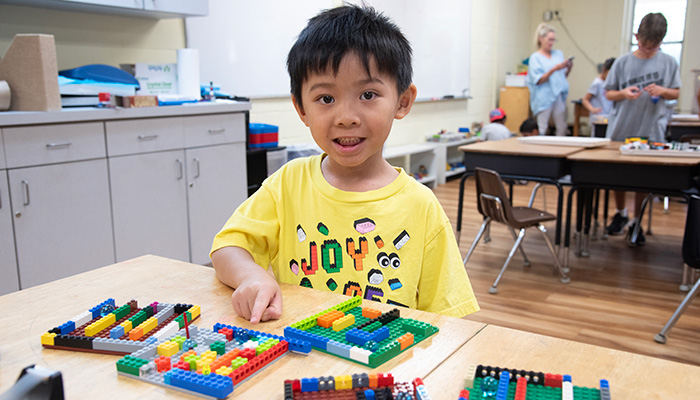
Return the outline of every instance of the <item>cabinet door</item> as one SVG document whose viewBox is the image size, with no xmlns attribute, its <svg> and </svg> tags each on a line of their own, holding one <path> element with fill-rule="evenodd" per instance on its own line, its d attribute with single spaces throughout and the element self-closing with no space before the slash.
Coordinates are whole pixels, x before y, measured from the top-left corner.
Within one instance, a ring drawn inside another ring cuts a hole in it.
<svg viewBox="0 0 700 400">
<path fill-rule="evenodd" d="M 0 278 L 0 295 L 5 294 L 19 290 L 18 274 L 15 253 L 14 236 L 8 191 L 7 174 L 5 170 L 0 170 Z"/>
<path fill-rule="evenodd" d="M 109 158 L 110 170 L 116 256 L 118 262 L 146 254 L 153 254 L 189 262 L 189 254 L 185 176 L 185 165 L 184 152 L 180 150 Z"/>
<path fill-rule="evenodd" d="M 239 143 L 186 150 L 188 166 L 188 185 L 190 236 L 192 262 L 198 264 L 210 264 L 209 254 L 214 236 L 221 228 L 235 210 L 247 197 L 245 144 Z"/>
<path fill-rule="evenodd" d="M 9 170 L 9 179 L 14 217 L 15 235 L 21 287 L 26 288 L 110 264 L 115 261 L 111 220 L 107 166 L 106 159 L 94 160 Z"/>
<path fill-rule="evenodd" d="M 194 16 L 204 16 L 208 15 L 208 0 L 144 0 L 144 9 L 146 10 L 171 13 Z"/>
</svg>

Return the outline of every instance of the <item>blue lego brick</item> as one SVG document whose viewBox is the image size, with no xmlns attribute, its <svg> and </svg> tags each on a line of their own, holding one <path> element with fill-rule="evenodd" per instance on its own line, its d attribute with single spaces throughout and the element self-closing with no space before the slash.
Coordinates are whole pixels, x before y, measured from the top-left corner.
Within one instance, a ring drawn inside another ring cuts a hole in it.
<svg viewBox="0 0 700 400">
<path fill-rule="evenodd" d="M 378 329 L 371 333 L 370 334 L 370 340 L 372 340 L 378 343 L 383 340 L 389 338 L 390 334 L 390 329 L 386 326 L 382 326 L 382 327 Z"/>
<path fill-rule="evenodd" d="M 346 332 L 346 336 L 345 337 L 348 342 L 356 344 L 363 347 L 365 343 L 370 340 L 374 340 L 370 337 L 374 335 L 372 334 L 356 328 L 352 328 Z"/>
<path fill-rule="evenodd" d="M 154 337 L 151 336 L 143 341 L 143 343 L 148 344 L 154 344 L 158 342 L 158 339 Z"/>
<path fill-rule="evenodd" d="M 286 327 L 284 331 L 285 337 L 293 338 L 310 342 L 311 346 L 324 350 L 326 350 L 329 339 L 321 336 L 294 328 L 290 327 Z"/>
<path fill-rule="evenodd" d="M 508 395 L 508 391 L 510 382 L 510 373 L 507 371 L 502 371 L 500 375 L 498 387 L 496 395 L 496 400 L 506 400 Z"/>
<path fill-rule="evenodd" d="M 108 299 L 94 307 L 88 310 L 92 313 L 92 319 L 97 318 L 101 316 L 101 309 L 106 305 L 111 305 L 111 306 L 116 308 L 115 300 L 112 298 L 108 298 Z"/>
<path fill-rule="evenodd" d="M 318 378 L 302 378 L 301 381 L 301 392 L 317 392 L 319 387 L 319 383 Z"/>
<path fill-rule="evenodd" d="M 114 339 L 118 339 L 122 337 L 124 334 L 124 327 L 122 326 L 118 326 L 116 327 L 111 329 L 110 332 L 110 338 Z"/>
<path fill-rule="evenodd" d="M 224 398 L 233 392 L 233 382 L 231 378 L 227 376 L 223 376 L 215 374 L 201 375 L 194 372 L 181 370 L 176 368 L 167 372 L 165 376 L 165 382 L 173 386 L 188 390 L 217 398 Z"/>
<path fill-rule="evenodd" d="M 374 390 L 372 389 L 366 389 L 364 392 L 365 399 L 368 400 L 374 400 L 376 399 Z"/>
<path fill-rule="evenodd" d="M 350 358 L 350 346 L 333 340 L 328 340 L 327 345 L 326 351 L 332 354 L 342 357 L 346 358 Z"/>
<path fill-rule="evenodd" d="M 292 351 L 307 354 L 311 352 L 312 348 L 311 344 L 309 341 L 297 339 L 287 338 L 281 338 L 288 342 L 289 350 Z"/>
<path fill-rule="evenodd" d="M 75 330 L 75 325 L 74 321 L 69 321 L 57 327 L 60 329 L 61 334 L 67 334 Z"/>
</svg>

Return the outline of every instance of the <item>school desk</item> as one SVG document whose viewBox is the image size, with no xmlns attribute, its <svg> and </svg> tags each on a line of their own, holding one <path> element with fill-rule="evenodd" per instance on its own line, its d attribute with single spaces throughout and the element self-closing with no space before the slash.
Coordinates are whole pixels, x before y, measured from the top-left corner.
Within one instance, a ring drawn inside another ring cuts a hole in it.
<svg viewBox="0 0 700 400">
<path fill-rule="evenodd" d="M 624 155 L 620 153 L 619 148 L 623 142 L 611 142 L 607 147 L 598 149 L 590 149 L 569 155 L 567 159 L 570 164 L 572 189 L 569 191 L 565 232 L 565 240 L 564 267 L 568 266 L 568 254 L 570 238 L 571 200 L 574 193 L 583 188 L 597 188 L 649 192 L 665 195 L 684 195 L 683 191 L 697 186 L 696 178 L 700 175 L 700 157 L 674 157 L 639 155 Z"/>
<path fill-rule="evenodd" d="M 154 256 L 143 256 L 0 297 L 0 306 L 3 311 L 0 327 L 0 394 L 13 384 L 21 369 L 31 364 L 37 364 L 62 372 L 67 399 L 196 398 L 182 393 L 116 375 L 115 363 L 120 357 L 41 348 L 39 337 L 42 333 L 108 297 L 123 303 L 133 298 L 142 303 L 153 301 L 188 302 L 202 306 L 202 316 L 193 323 L 209 328 L 216 322 L 251 328 L 250 324 L 233 313 L 230 302 L 231 289 L 220 283 L 211 268 Z M 456 399 L 464 381 L 470 363 L 573 375 L 574 385 L 598 388 L 598 379 L 609 379 L 614 399 L 640 398 L 642 392 L 648 399 L 691 398 L 700 391 L 700 368 L 693 366 L 485 324 L 402 308 L 402 315 L 439 326 L 438 333 L 378 368 L 373 372 L 391 372 L 400 382 L 422 377 L 433 400 Z M 313 350 L 309 355 L 287 354 L 235 388 L 231 399 L 282 399 L 283 380 L 287 379 L 368 372 L 369 368 Z M 284 314 L 280 320 L 258 324 L 255 329 L 280 335 L 285 326 L 344 301 L 346 296 L 283 284 Z M 365 300 L 366 304 L 385 312 L 394 307 Z"/>
<path fill-rule="evenodd" d="M 536 181 L 554 185 L 558 191 L 555 239 L 555 246 L 560 245 L 563 201 L 563 189 L 559 179 L 569 173 L 568 167 L 567 156 L 575 153 L 584 149 L 584 147 L 574 146 L 556 146 L 520 143 L 517 137 L 497 141 L 488 141 L 462 146 L 458 149 L 464 152 L 464 162 L 466 170 L 460 182 L 457 223 L 457 237 L 460 238 L 463 207 L 464 186 L 467 178 L 473 175 L 476 167 L 480 167 L 495 170 L 505 179 Z"/>
</svg>

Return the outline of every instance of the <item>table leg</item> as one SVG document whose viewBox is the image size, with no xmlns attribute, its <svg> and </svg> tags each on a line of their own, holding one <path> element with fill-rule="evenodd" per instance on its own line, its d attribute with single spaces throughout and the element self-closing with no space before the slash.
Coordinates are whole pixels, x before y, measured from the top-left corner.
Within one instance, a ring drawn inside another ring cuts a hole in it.
<svg viewBox="0 0 700 400">
<path fill-rule="evenodd" d="M 570 244 L 571 222 L 572 202 L 574 193 L 579 189 L 575 186 L 572 186 L 569 192 L 567 202 L 567 209 L 565 226 L 564 239 L 564 264 L 563 266 L 565 271 L 569 272 L 569 254 Z"/>
<path fill-rule="evenodd" d="M 463 207 L 463 200 L 465 188 L 465 183 L 469 175 L 467 172 L 464 172 L 462 178 L 460 179 L 458 203 L 456 233 L 458 245 L 461 237 L 461 231 Z"/>
</svg>

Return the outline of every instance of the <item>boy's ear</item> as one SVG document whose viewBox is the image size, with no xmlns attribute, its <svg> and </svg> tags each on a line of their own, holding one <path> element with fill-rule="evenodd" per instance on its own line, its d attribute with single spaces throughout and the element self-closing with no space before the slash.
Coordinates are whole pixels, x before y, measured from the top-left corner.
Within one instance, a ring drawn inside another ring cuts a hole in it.
<svg viewBox="0 0 700 400">
<path fill-rule="evenodd" d="M 410 111 L 415 101 L 417 94 L 417 89 L 415 84 L 411 84 L 408 89 L 401 93 L 399 97 L 398 108 L 395 114 L 395 119 L 401 119 L 405 117 Z"/>
<path fill-rule="evenodd" d="M 306 118 L 306 114 L 302 106 L 299 101 L 297 101 L 296 97 L 292 95 L 292 99 L 294 107 L 303 123 L 308 127 L 308 124 Z"/>
</svg>

